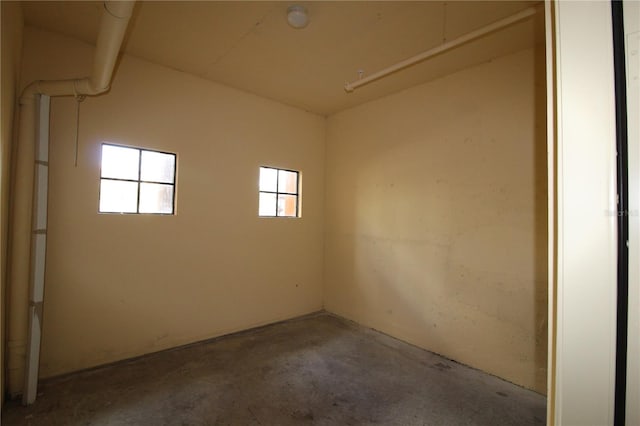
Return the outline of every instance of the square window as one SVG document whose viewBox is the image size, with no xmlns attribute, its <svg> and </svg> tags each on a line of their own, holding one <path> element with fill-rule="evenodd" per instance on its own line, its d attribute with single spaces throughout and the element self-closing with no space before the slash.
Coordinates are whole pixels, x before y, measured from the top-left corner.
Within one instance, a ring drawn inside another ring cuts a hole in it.
<svg viewBox="0 0 640 426">
<path fill-rule="evenodd" d="M 148 213 L 169 214 L 173 214 L 173 185 L 142 182 L 141 181 L 139 191 L 139 213 Z"/>
<path fill-rule="evenodd" d="M 297 187 L 298 173 L 290 171 L 282 170 L 278 170 L 278 192 L 281 193 L 293 194 L 297 194 Z"/>
<path fill-rule="evenodd" d="M 259 216 L 276 216 L 278 204 L 277 201 L 277 194 L 271 193 L 260 192 L 259 197 Z"/>
<path fill-rule="evenodd" d="M 134 182 L 120 180 L 102 179 L 100 187 L 100 212 L 123 213 L 137 213 L 137 208 L 138 184 Z"/>
<path fill-rule="evenodd" d="M 270 167 L 260 167 L 259 188 L 259 216 L 266 217 L 299 217 L 299 172 L 290 170 L 279 169 Z"/>
<path fill-rule="evenodd" d="M 175 180 L 175 155 L 151 151 L 143 150 L 141 153 L 141 161 L 140 180 L 143 181 L 173 184 Z"/>
<path fill-rule="evenodd" d="M 102 145 L 102 158 L 101 177 L 125 180 L 137 180 L 139 176 L 140 150 L 124 147 L 109 145 Z"/>
<path fill-rule="evenodd" d="M 176 158 L 175 154 L 109 144 L 102 144 L 102 159 L 100 193 L 99 212 L 104 213 L 162 214 L 174 214 Z"/>
<path fill-rule="evenodd" d="M 278 170 L 273 168 L 261 167 L 260 170 L 260 180 L 259 189 L 260 191 L 277 192 Z"/>
<path fill-rule="evenodd" d="M 297 195 L 283 194 L 278 194 L 277 211 L 277 216 L 290 217 L 297 217 Z"/>
</svg>

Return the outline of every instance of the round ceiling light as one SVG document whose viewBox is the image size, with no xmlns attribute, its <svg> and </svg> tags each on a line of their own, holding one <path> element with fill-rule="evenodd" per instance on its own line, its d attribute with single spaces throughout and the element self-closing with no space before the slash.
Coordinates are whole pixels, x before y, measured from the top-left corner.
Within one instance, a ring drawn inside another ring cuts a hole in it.
<svg viewBox="0 0 640 426">
<path fill-rule="evenodd" d="M 291 5 L 287 10 L 287 19 L 289 24 L 294 28 L 298 29 L 303 28 L 308 24 L 308 20 L 307 11 L 305 7 L 298 5 Z"/>
</svg>

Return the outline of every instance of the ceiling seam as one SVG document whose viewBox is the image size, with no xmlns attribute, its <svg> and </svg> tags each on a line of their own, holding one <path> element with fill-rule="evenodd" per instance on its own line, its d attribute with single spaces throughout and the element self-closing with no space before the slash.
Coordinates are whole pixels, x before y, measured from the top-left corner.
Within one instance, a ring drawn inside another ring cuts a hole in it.
<svg viewBox="0 0 640 426">
<path fill-rule="evenodd" d="M 244 39 L 254 32 L 266 19 L 273 11 L 275 8 L 274 6 L 263 15 L 244 33 L 225 51 L 208 64 L 209 67 L 214 66 L 227 56 L 227 55 L 244 41 Z M 209 71 L 206 71 L 206 75 L 210 75 Z"/>
</svg>

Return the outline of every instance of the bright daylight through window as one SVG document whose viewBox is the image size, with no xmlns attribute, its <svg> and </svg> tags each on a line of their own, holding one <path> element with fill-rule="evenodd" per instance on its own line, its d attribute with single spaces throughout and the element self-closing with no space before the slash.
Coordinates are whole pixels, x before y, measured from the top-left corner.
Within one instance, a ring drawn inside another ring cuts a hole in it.
<svg viewBox="0 0 640 426">
<path fill-rule="evenodd" d="M 158 214 L 174 215 L 176 155 L 170 153 L 106 144 L 102 144 L 101 177 L 99 211 L 100 213 Z"/>
<path fill-rule="evenodd" d="M 260 167 L 259 190 L 259 216 L 274 217 L 299 217 L 299 172 L 295 171 L 265 167 Z"/>
</svg>

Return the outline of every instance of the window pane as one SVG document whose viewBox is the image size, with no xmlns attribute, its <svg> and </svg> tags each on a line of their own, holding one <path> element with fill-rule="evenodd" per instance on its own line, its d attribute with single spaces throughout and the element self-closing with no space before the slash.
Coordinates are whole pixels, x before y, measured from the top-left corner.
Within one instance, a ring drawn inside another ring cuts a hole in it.
<svg viewBox="0 0 640 426">
<path fill-rule="evenodd" d="M 138 185 L 136 182 L 116 181 L 102 179 L 100 191 L 100 203 L 99 212 L 130 213 L 136 213 Z"/>
<path fill-rule="evenodd" d="M 297 181 L 298 173 L 289 171 L 282 170 L 278 170 L 279 175 L 278 180 L 278 192 L 297 193 Z"/>
<path fill-rule="evenodd" d="M 280 194 L 278 197 L 278 208 L 277 212 L 278 212 L 277 216 L 290 217 L 296 217 L 297 215 L 296 207 L 297 201 L 297 196 L 291 195 L 284 195 Z"/>
<path fill-rule="evenodd" d="M 139 157 L 140 151 L 137 149 L 107 145 L 102 145 L 102 154 L 101 177 L 138 180 Z"/>
<path fill-rule="evenodd" d="M 175 161 L 175 155 L 150 151 L 142 150 L 141 167 L 141 180 L 146 181 L 169 183 L 174 183 Z"/>
<path fill-rule="evenodd" d="M 156 184 L 146 183 L 140 183 L 140 202 L 139 213 L 156 213 L 169 214 L 173 213 L 173 185 Z"/>
<path fill-rule="evenodd" d="M 276 216 L 276 209 L 277 205 L 276 198 L 276 194 L 268 193 L 259 193 L 259 216 Z"/>
<path fill-rule="evenodd" d="M 278 170 L 270 168 L 260 167 L 260 174 L 259 191 L 267 191 L 276 192 L 277 188 L 277 176 Z M 274 204 L 275 206 L 275 199 Z"/>
</svg>

